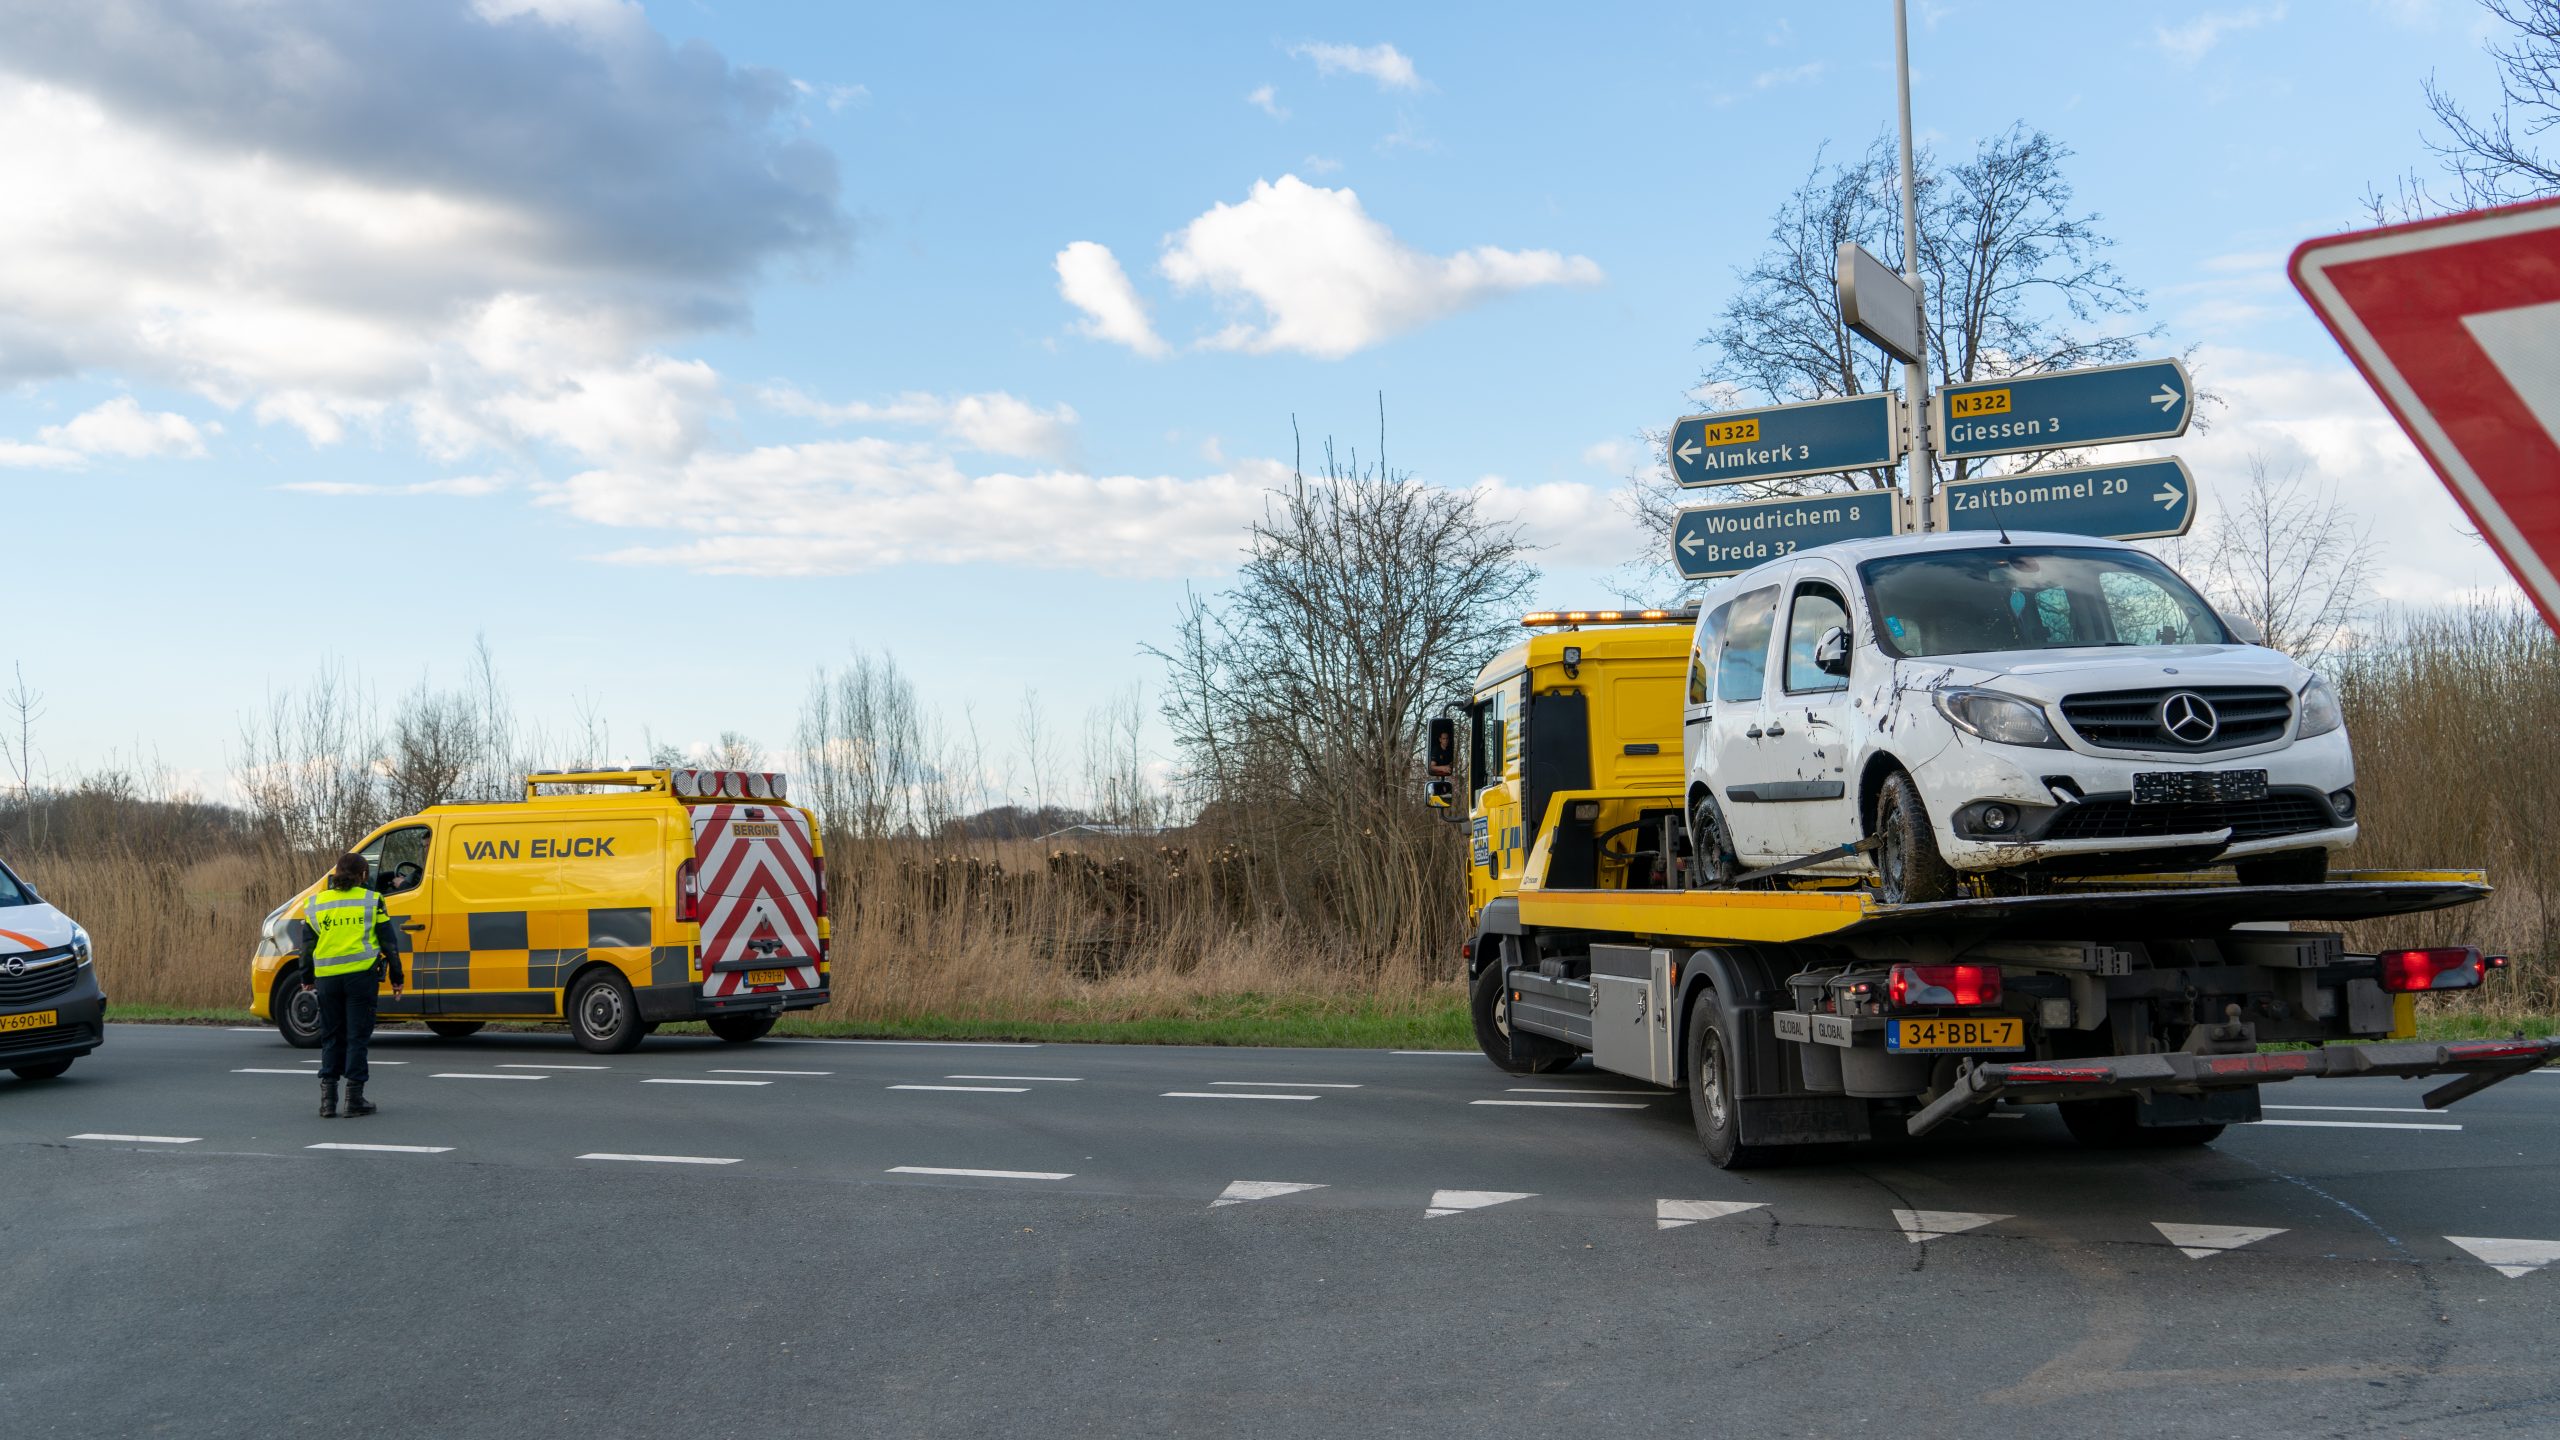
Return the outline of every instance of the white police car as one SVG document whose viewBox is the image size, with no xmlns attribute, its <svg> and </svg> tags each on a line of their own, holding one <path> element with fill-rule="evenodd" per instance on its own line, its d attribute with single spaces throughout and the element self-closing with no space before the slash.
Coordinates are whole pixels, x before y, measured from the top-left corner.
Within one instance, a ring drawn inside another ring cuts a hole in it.
<svg viewBox="0 0 2560 1440">
<path fill-rule="evenodd" d="M 2353 763 L 2338 701 L 2327 682 L 2288 657 L 2244 639 L 2168 565 L 2129 544 L 2061 534 L 1963 532 L 1836 543 L 1773 561 L 1721 583 L 1704 598 L 1693 644 L 1684 731 L 1691 824 L 1705 884 L 1863 840 L 1867 848 L 1808 868 L 1811 873 L 1871 874 L 1883 899 L 1913 903 L 1952 897 L 1966 875 L 1985 875 L 1994 889 L 2026 887 L 2043 875 L 2234 866 L 2246 884 L 2316 883 L 2356 833 Z"/>
</svg>

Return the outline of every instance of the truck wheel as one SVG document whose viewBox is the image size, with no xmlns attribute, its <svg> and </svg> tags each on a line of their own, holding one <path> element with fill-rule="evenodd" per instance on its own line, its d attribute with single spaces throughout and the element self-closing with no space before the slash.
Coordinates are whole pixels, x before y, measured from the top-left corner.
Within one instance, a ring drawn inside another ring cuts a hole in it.
<svg viewBox="0 0 2560 1440">
<path fill-rule="evenodd" d="M 2329 852 L 2323 849 L 2284 852 L 2236 861 L 2234 866 L 2239 882 L 2244 885 L 2310 885 L 2326 883 L 2328 870 Z"/>
<path fill-rule="evenodd" d="M 1724 1169 L 1752 1168 L 1768 1163 L 1775 1155 L 1770 1147 L 1740 1144 L 1736 1059 L 1712 991 L 1702 992 L 1692 1002 L 1686 1026 L 1687 1086 L 1689 1101 L 1700 1144 L 1713 1163 Z"/>
<path fill-rule="evenodd" d="M 1887 904 L 1917 904 L 1946 900 L 1954 896 L 1956 877 L 1940 855 L 1931 823 L 1913 780 L 1898 770 L 1887 778 L 1877 805 L 1875 833 L 1880 839 L 1874 861 L 1880 898 Z"/>
<path fill-rule="evenodd" d="M 609 970 L 598 970 L 579 982 L 572 996 L 569 1017 L 571 1033 L 583 1050 L 600 1054 L 625 1053 L 637 1047 L 645 1033 L 632 991 L 620 975 Z"/>
<path fill-rule="evenodd" d="M 1691 888 L 1729 888 L 1742 870 L 1721 811 L 1711 792 L 1702 792 L 1690 811 L 1689 826 L 1691 841 Z"/>
<path fill-rule="evenodd" d="M 770 1032 L 776 1023 L 777 1016 L 767 1014 L 763 1015 L 732 1015 L 711 1017 L 707 1023 L 712 1033 L 722 1040 L 734 1044 L 749 1043 L 760 1039 Z"/>
<path fill-rule="evenodd" d="M 1506 955 L 1500 952 L 1479 971 L 1470 989 L 1470 1014 L 1480 1049 L 1497 1066 L 1512 1074 L 1546 1074 L 1564 1070 L 1580 1057 L 1571 1048 L 1539 1036 L 1518 1037 L 1527 1044 L 1515 1045 L 1507 1020 L 1509 994 L 1505 983 Z M 1506 952 L 1509 942 L 1501 942 Z"/>
<path fill-rule="evenodd" d="M 11 1067 L 14 1075 L 22 1081 L 39 1081 L 59 1078 L 71 1068 L 73 1061 L 68 1059 L 35 1063 Z"/>
<path fill-rule="evenodd" d="M 426 1022 L 426 1027 L 435 1035 L 449 1039 L 465 1038 L 482 1030 L 486 1022 L 480 1021 L 441 1021 L 431 1020 Z"/>
<path fill-rule="evenodd" d="M 2077 1141 L 2092 1148 L 2115 1149 L 2177 1148 L 2209 1144 L 2221 1135 L 2226 1126 L 2220 1124 L 2144 1127 L 2136 1123 L 2136 1100 L 2128 1095 L 2059 1104 L 2065 1126 Z"/>
<path fill-rule="evenodd" d="M 271 996 L 270 1012 L 282 1038 L 296 1048 L 313 1049 L 321 1045 L 321 1022 L 317 993 L 302 987 L 303 974 L 298 968 L 286 972 L 280 977 Z"/>
</svg>

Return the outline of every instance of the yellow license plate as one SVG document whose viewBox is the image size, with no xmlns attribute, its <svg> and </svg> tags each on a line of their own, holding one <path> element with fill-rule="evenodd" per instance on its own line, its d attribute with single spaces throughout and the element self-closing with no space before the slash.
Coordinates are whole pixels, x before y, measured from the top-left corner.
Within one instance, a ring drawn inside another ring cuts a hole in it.
<svg viewBox="0 0 2560 1440">
<path fill-rule="evenodd" d="M 52 1010 L 11 1015 L 0 1015 L 0 1032 L 8 1032 L 49 1028 L 56 1025 L 59 1012 Z"/>
<path fill-rule="evenodd" d="M 783 969 L 760 969 L 748 971 L 747 983 L 750 987 L 779 986 L 788 984 L 788 971 Z"/>
<path fill-rule="evenodd" d="M 2024 1048 L 2024 1019 L 2014 1018 L 1964 1018 L 1906 1019 L 1893 1021 L 1888 1032 L 1888 1049 L 1897 1052 L 1934 1051 L 2012 1051 Z"/>
</svg>

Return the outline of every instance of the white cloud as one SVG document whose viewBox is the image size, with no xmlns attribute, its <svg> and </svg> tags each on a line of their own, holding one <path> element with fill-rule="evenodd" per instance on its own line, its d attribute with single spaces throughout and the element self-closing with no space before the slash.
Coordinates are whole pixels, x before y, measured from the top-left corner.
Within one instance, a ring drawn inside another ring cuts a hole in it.
<svg viewBox="0 0 2560 1440">
<path fill-rule="evenodd" d="M 1585 465 L 1623 475 L 1637 464 L 1645 453 L 1633 442 L 1622 439 L 1609 439 L 1596 442 L 1586 447 L 1580 456 Z"/>
<path fill-rule="evenodd" d="M 1286 120 L 1290 113 L 1277 103 L 1275 87 L 1269 84 L 1263 84 L 1245 96 L 1246 102 L 1276 120 Z"/>
<path fill-rule="evenodd" d="M 1310 153 L 1300 161 L 1301 168 L 1311 173 L 1321 175 L 1337 172 L 1343 168 L 1340 160 Z"/>
<path fill-rule="evenodd" d="M 1258 352 L 1290 350 L 1337 359 L 1497 295 L 1546 284 L 1593 285 L 1604 278 L 1595 261 L 1545 250 L 1511 251 L 1482 245 L 1444 258 L 1411 249 L 1365 212 L 1353 190 L 1318 188 L 1286 174 L 1278 182 L 1257 182 L 1244 202 L 1214 206 L 1169 240 L 1159 268 L 1182 291 L 1204 291 L 1231 306 L 1259 310 L 1259 318 L 1238 321 L 1207 341 L 1211 346 Z"/>
<path fill-rule="evenodd" d="M 85 458 L 79 452 L 62 447 L 15 441 L 0 440 L 0 468 L 69 468 L 79 466 Z"/>
<path fill-rule="evenodd" d="M 1027 458 L 1063 460 L 1072 452 L 1078 416 L 1072 407 L 1064 404 L 1045 410 L 1002 391 L 947 397 L 910 391 L 883 405 L 859 401 L 829 404 L 788 386 L 767 388 L 761 397 L 771 409 L 835 424 L 882 423 L 936 428 L 971 451 Z"/>
<path fill-rule="evenodd" d="M 867 104 L 870 99 L 870 93 L 866 85 L 833 83 L 817 84 L 795 78 L 791 84 L 802 95 L 820 98 L 830 112 L 841 111 L 850 107 Z"/>
<path fill-rule="evenodd" d="M 181 457 L 194 458 L 204 456 L 203 434 L 193 422 L 173 412 L 145 412 L 130 395 L 113 398 L 63 424 L 42 428 L 40 438 L 45 444 L 85 454 L 128 458 Z"/>
<path fill-rule="evenodd" d="M 1619 565 L 1647 546 L 1643 530 L 1616 501 L 1615 489 L 1560 482 L 1523 486 L 1496 475 L 1486 475 L 1471 487 L 1490 515 L 1519 522 L 1528 541 L 1540 547 L 1537 559 L 1546 563 L 1598 568 Z"/>
<path fill-rule="evenodd" d="M 332 481 L 290 482 L 274 487 L 282 491 L 332 496 L 429 496 L 480 497 L 495 494 L 508 488 L 508 482 L 499 476 L 471 475 L 408 483 L 340 482 Z"/>
<path fill-rule="evenodd" d="M 1808 82 L 1818 78 L 1825 72 L 1826 63 L 1818 60 L 1791 67 L 1764 71 L 1755 75 L 1751 83 L 1754 89 L 1766 90 Z"/>
<path fill-rule="evenodd" d="M 2286 7 L 2281 3 L 2237 10 L 2207 12 L 2179 26 L 2155 26 L 2155 41 L 2161 49 L 2182 64 L 2193 64 L 2199 61 L 2228 35 L 2261 27 L 2283 20 Z"/>
<path fill-rule="evenodd" d="M 1367 47 L 1335 43 L 1309 43 L 1290 47 L 1288 54 L 1313 61 L 1320 75 L 1352 74 L 1371 78 L 1381 90 L 1421 90 L 1425 87 L 1412 62 L 1393 45 L 1385 43 Z"/>
<path fill-rule="evenodd" d="M 1060 296 L 1086 316 L 1076 327 L 1084 334 L 1126 346 L 1149 358 L 1164 356 L 1169 348 L 1154 330 L 1144 306 L 1116 257 L 1106 246 L 1090 241 L 1075 241 L 1059 252 L 1055 260 Z"/>
</svg>

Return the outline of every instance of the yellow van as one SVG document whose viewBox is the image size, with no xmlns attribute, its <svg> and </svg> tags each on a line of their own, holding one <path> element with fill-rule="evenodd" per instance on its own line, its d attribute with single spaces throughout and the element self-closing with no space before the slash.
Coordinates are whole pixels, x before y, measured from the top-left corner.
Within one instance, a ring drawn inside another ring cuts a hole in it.
<svg viewBox="0 0 2560 1440">
<path fill-rule="evenodd" d="M 820 1006 L 829 998 L 827 893 L 819 828 L 810 812 L 787 802 L 783 775 L 740 771 L 638 769 L 529 775 L 524 802 L 440 805 L 383 826 L 357 846 L 401 931 L 408 989 L 396 1000 L 385 987 L 378 1012 L 387 1019 L 416 1019 L 448 1038 L 469 1035 L 491 1021 L 565 1021 L 582 1048 L 603 1054 L 629 1051 L 662 1022 L 703 1019 L 721 1039 L 743 1043 L 763 1037 L 783 1012 Z M 251 967 L 252 1007 L 297 1047 L 319 1044 L 319 1015 L 287 931 L 317 883 L 268 916 Z"/>
</svg>

